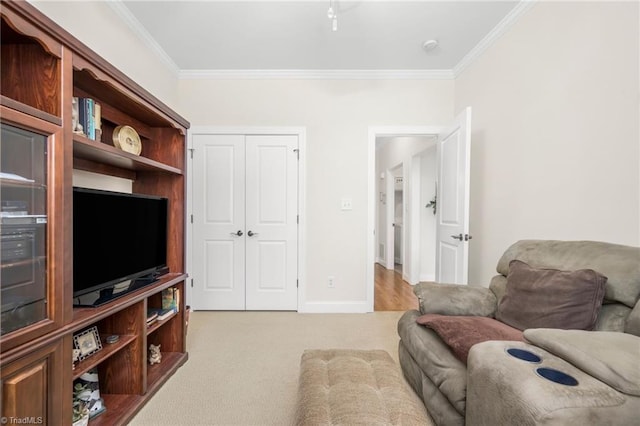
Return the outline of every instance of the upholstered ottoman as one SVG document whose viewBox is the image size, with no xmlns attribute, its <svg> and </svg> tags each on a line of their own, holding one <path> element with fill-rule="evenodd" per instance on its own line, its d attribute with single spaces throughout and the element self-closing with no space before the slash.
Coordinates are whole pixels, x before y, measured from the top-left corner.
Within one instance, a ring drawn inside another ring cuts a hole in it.
<svg viewBox="0 0 640 426">
<path fill-rule="evenodd" d="M 380 350 L 307 350 L 302 354 L 299 382 L 299 391 L 295 425 L 428 425 L 432 424 L 421 401 L 414 392 L 410 390 L 394 361 L 387 352 Z"/>
</svg>

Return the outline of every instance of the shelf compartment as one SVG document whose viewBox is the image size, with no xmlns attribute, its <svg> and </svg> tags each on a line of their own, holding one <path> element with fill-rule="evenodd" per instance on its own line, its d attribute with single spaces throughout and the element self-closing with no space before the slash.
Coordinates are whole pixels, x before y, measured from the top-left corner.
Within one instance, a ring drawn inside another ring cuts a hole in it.
<svg viewBox="0 0 640 426">
<path fill-rule="evenodd" d="M 147 374 L 147 394 L 154 394 L 160 386 L 182 365 L 188 360 L 188 353 L 170 352 L 161 352 L 162 356 L 160 364 L 148 365 Z"/>
<path fill-rule="evenodd" d="M 111 344 L 106 343 L 106 339 L 107 335 L 101 335 L 100 338 L 103 343 L 103 347 L 100 351 L 95 353 L 82 361 L 78 362 L 78 363 L 73 371 L 73 380 L 78 378 L 84 373 L 95 367 L 112 356 L 135 340 L 137 336 L 133 335 L 121 335 L 119 340 L 115 343 Z"/>
<path fill-rule="evenodd" d="M 182 176 L 183 172 L 178 168 L 167 165 L 151 159 L 131 154 L 104 143 L 91 140 L 81 135 L 75 134 L 73 137 L 73 151 L 75 157 L 131 171 L 147 171 L 169 173 Z"/>
<path fill-rule="evenodd" d="M 31 108 L 31 111 L 22 110 L 22 112 L 30 113 L 34 111 L 40 111 L 49 117 L 61 118 L 61 73 L 60 58 L 46 51 L 39 41 L 14 29 L 10 22 L 3 16 L 1 24 L 1 55 L 0 90 L 6 98 L 16 101 L 16 105 L 22 104 Z M 60 49 L 58 44 L 54 49 Z M 6 104 L 4 98 L 2 104 Z"/>
<path fill-rule="evenodd" d="M 120 394 L 107 394 L 101 393 L 106 410 L 101 414 L 89 420 L 89 426 L 104 426 L 123 425 L 133 418 L 135 413 L 144 402 L 146 398 L 142 395 Z"/>
<path fill-rule="evenodd" d="M 151 325 L 151 326 L 147 327 L 146 334 L 149 335 L 157 330 L 164 325 L 169 323 L 177 314 L 178 313 L 174 312 L 169 317 L 164 319 L 165 320 L 158 320 Z"/>
</svg>

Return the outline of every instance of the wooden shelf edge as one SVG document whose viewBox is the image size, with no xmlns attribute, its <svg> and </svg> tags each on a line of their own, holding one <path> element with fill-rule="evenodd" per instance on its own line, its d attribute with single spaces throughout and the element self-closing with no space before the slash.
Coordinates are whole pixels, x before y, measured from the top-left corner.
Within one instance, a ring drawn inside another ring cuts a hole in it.
<svg viewBox="0 0 640 426">
<path fill-rule="evenodd" d="M 137 171 L 154 171 L 182 175 L 183 171 L 178 168 L 147 158 L 128 153 L 105 143 L 94 141 L 82 135 L 73 134 L 73 146 L 74 156 L 88 160 L 95 161 L 128 170 Z"/>
<path fill-rule="evenodd" d="M 86 372 L 100 364 L 135 340 L 137 336 L 133 335 L 121 335 L 119 341 L 113 344 L 103 343 L 102 349 L 98 352 L 79 362 L 78 363 L 73 371 L 73 381 Z M 107 335 L 101 335 L 100 337 L 103 342 Z"/>
</svg>

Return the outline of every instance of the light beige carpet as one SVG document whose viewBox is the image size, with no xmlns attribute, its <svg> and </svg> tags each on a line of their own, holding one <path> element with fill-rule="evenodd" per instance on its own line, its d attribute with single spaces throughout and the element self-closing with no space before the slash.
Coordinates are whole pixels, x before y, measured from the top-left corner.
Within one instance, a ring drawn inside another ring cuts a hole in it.
<svg viewBox="0 0 640 426">
<path fill-rule="evenodd" d="M 305 349 L 381 349 L 387 351 L 397 364 L 397 339 L 396 324 L 402 312 L 379 312 L 367 314 L 301 314 L 290 312 L 195 312 L 191 314 L 187 340 L 189 359 L 166 383 L 129 424 L 134 425 L 291 425 L 294 420 L 301 355 Z"/>
</svg>

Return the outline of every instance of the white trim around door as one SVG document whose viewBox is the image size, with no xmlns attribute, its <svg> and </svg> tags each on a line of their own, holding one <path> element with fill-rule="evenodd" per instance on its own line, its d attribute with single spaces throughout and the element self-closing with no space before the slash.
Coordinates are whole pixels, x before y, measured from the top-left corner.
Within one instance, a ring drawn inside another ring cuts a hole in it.
<svg viewBox="0 0 640 426">
<path fill-rule="evenodd" d="M 193 268 L 193 227 L 190 219 L 193 214 L 193 172 L 192 168 L 193 144 L 194 135 L 212 134 L 221 135 L 294 135 L 298 137 L 298 152 L 299 158 L 298 181 L 298 212 L 299 216 L 298 239 L 298 311 L 304 310 L 306 283 L 306 200 L 305 192 L 306 184 L 306 129 L 302 127 L 230 127 L 208 126 L 195 126 L 188 130 L 187 179 L 187 244 L 186 257 L 187 273 L 192 274 Z M 192 294 L 190 290 L 193 286 L 192 278 L 187 278 L 187 285 L 186 300 L 187 304 L 192 304 Z"/>
</svg>

